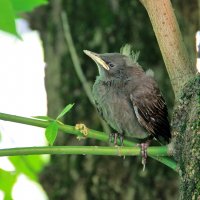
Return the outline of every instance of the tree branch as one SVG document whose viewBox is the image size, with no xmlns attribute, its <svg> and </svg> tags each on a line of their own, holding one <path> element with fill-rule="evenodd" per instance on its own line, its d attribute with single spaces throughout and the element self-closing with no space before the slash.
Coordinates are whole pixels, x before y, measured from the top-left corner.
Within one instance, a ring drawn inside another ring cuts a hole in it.
<svg viewBox="0 0 200 200">
<path fill-rule="evenodd" d="M 20 116 L 13 115 L 2 113 L 0 113 L 0 119 L 7 121 L 30 125 L 38 127 L 46 128 L 52 122 L 39 119 L 22 117 Z M 150 157 L 152 157 L 162 163 L 166 165 L 172 169 L 176 171 L 177 167 L 176 162 L 172 159 L 168 157 L 157 157 L 161 155 L 165 156 L 169 154 L 170 157 L 171 153 L 168 146 L 160 146 L 158 147 L 151 147 L 151 148 L 148 152 Z M 108 141 L 109 137 L 107 133 L 96 131 L 97 130 L 88 129 L 87 133 L 87 137 L 90 138 L 94 138 L 98 140 L 104 141 Z M 66 133 L 77 135 L 77 136 L 81 137 L 85 136 L 83 134 L 73 126 L 67 125 L 60 123 L 58 124 L 59 130 L 60 130 Z M 124 147 L 121 147 L 121 149 L 128 147 L 130 147 L 134 149 L 137 149 L 137 152 L 141 152 L 139 147 L 133 147 L 137 144 L 133 142 L 128 140 L 124 140 Z M 113 148 L 113 150 L 116 149 L 117 148 Z M 120 141 L 117 142 L 120 143 Z M 3 151 L 3 150 L 4 149 L 0 150 Z M 51 148 L 53 147 L 48 147 Z M 83 148 L 85 147 L 80 147 Z"/>
<path fill-rule="evenodd" d="M 0 156 L 8 156 L 29 155 L 50 154 L 64 154 L 89 155 L 99 155 L 120 156 L 136 156 L 140 155 L 140 148 L 136 147 L 123 147 L 117 146 L 113 147 L 97 146 L 46 146 L 44 147 L 29 147 L 15 148 L 1 149 L 0 152 Z M 168 155 L 168 151 L 167 146 L 161 146 L 159 147 L 149 147 L 147 151 L 148 155 L 153 156 L 166 156 Z"/>
<path fill-rule="evenodd" d="M 170 0 L 140 0 L 140 1 L 146 9 L 148 13 L 150 19 L 162 54 L 166 67 L 170 77 L 171 82 L 176 99 L 179 91 L 190 78 L 194 76 L 195 70 L 191 63 L 183 41 L 179 27 Z"/>
</svg>

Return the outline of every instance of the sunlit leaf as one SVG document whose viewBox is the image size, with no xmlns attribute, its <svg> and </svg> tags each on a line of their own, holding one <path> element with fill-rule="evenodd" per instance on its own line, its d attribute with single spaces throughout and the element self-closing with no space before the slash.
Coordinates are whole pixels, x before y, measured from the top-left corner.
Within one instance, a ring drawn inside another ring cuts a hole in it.
<svg viewBox="0 0 200 200">
<path fill-rule="evenodd" d="M 15 21 L 16 14 L 20 14 L 19 13 L 31 11 L 38 6 L 47 4 L 49 2 L 46 0 L 0 0 L 0 30 L 10 33 L 16 36 L 21 39 L 21 38 L 17 31 Z"/>
<path fill-rule="evenodd" d="M 51 122 L 49 126 L 46 128 L 45 133 L 46 138 L 50 145 L 54 145 L 53 144 L 56 138 L 58 130 L 58 125 L 56 121 L 52 121 L 54 122 Z"/>
<path fill-rule="evenodd" d="M 15 13 L 18 13 L 31 11 L 35 8 L 39 6 L 47 4 L 49 2 L 46 0 L 10 0 L 13 6 Z"/>
<path fill-rule="evenodd" d="M 29 156 L 19 156 L 9 157 L 10 162 L 15 166 L 15 168 L 16 172 L 20 173 L 24 173 L 27 176 L 32 180 L 34 181 L 38 181 L 38 174 L 42 169 L 45 163 L 45 162 L 41 157 L 41 156 L 36 155 L 33 155 Z"/>
<path fill-rule="evenodd" d="M 16 173 L 11 172 L 0 169 L 0 188 L 4 193 L 5 197 L 4 195 L 4 200 L 8 200 L 13 199 L 12 196 L 12 189 L 16 181 L 17 177 L 18 174 Z"/>
<path fill-rule="evenodd" d="M 68 112 L 71 110 L 74 105 L 75 104 L 68 104 L 62 111 L 58 116 L 56 119 L 60 119 L 62 117 Z"/>
<path fill-rule="evenodd" d="M 15 22 L 15 16 L 13 8 L 11 3 L 10 0 L 1 0 L 0 3 L 0 29 L 4 31 L 12 34 L 18 37 L 19 39 L 20 37 L 17 32 Z"/>
</svg>

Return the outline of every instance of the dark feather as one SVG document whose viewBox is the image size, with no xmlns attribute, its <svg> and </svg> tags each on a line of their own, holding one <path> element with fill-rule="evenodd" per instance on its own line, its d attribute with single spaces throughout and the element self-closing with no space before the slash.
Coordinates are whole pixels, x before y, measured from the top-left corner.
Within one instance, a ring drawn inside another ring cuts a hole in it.
<svg viewBox="0 0 200 200">
<path fill-rule="evenodd" d="M 140 124 L 151 134 L 158 140 L 162 143 L 169 143 L 170 137 L 171 139 L 170 128 L 168 118 L 168 114 L 166 105 L 164 100 L 162 96 L 160 95 L 158 90 L 154 87 L 153 90 L 149 90 L 142 93 L 140 92 L 137 93 L 137 91 L 130 95 L 130 99 L 132 104 L 134 108 L 135 113 Z M 143 91 L 145 86 L 144 84 L 142 87 Z"/>
</svg>

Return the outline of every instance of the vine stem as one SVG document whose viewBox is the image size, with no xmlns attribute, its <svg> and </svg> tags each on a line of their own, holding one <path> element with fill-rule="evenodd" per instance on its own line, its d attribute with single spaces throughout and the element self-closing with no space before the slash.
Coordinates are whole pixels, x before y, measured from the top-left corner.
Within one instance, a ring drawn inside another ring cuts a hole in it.
<svg viewBox="0 0 200 200">
<path fill-rule="evenodd" d="M 40 147 L 30 147 L 2 149 L 0 151 L 0 156 L 8 156 L 29 155 L 50 154 L 64 154 L 89 155 L 97 155 L 122 156 L 136 156 L 140 155 L 140 149 L 137 147 L 123 147 L 117 146 L 113 147 L 101 146 L 44 146 Z M 167 155 L 167 149 L 166 145 L 161 147 L 149 147 L 147 151 L 148 155 L 156 156 L 160 156 Z"/>
<path fill-rule="evenodd" d="M 64 147 L 60 146 L 42 147 L 30 147 L 22 148 L 0 149 L 0 156 L 5 156 L 13 154 L 14 155 L 18 155 L 37 154 L 41 154 L 45 153 L 52 154 L 87 154 L 87 153 L 89 148 L 91 153 L 88 154 L 92 154 L 92 150 L 95 155 L 108 155 L 110 154 L 103 154 L 104 151 L 106 150 L 111 153 L 113 151 L 114 155 L 120 155 L 116 151 L 120 149 L 124 154 L 120 154 L 125 155 L 125 151 L 128 156 L 128 150 L 133 156 L 136 151 L 138 156 L 140 152 L 140 148 L 136 146 L 136 143 L 128 140 L 124 140 L 124 147 L 84 147 L 78 146 L 73 147 L 73 146 Z M 168 146 L 160 146 L 156 147 L 149 147 L 147 151 L 148 155 L 153 158 L 164 164 L 177 172 L 177 166 L 175 161 L 167 156 L 170 156 L 170 154 Z M 106 133 L 90 129 L 89 128 L 86 135 L 85 135 L 75 128 L 75 126 L 66 125 L 61 123 L 58 123 L 59 130 L 69 134 L 73 134 L 79 137 L 83 137 L 94 138 L 98 140 L 104 141 L 108 141 L 109 137 Z M 35 118 L 30 118 L 13 115 L 10 114 L 0 113 L 0 119 L 7 121 L 19 123 L 44 128 L 48 127 L 51 122 Z M 102 149 L 102 154 L 100 154 L 100 153 Z M 80 151 L 80 153 L 77 152 Z M 96 150 L 96 154 L 95 153 Z"/>
</svg>

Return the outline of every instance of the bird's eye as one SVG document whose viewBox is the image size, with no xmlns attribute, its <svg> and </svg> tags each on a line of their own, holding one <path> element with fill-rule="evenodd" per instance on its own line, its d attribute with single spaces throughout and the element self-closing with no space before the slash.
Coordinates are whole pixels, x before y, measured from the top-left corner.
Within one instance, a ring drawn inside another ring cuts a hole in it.
<svg viewBox="0 0 200 200">
<path fill-rule="evenodd" d="M 108 63 L 108 66 L 111 68 L 115 67 L 115 65 L 111 63 Z"/>
</svg>

